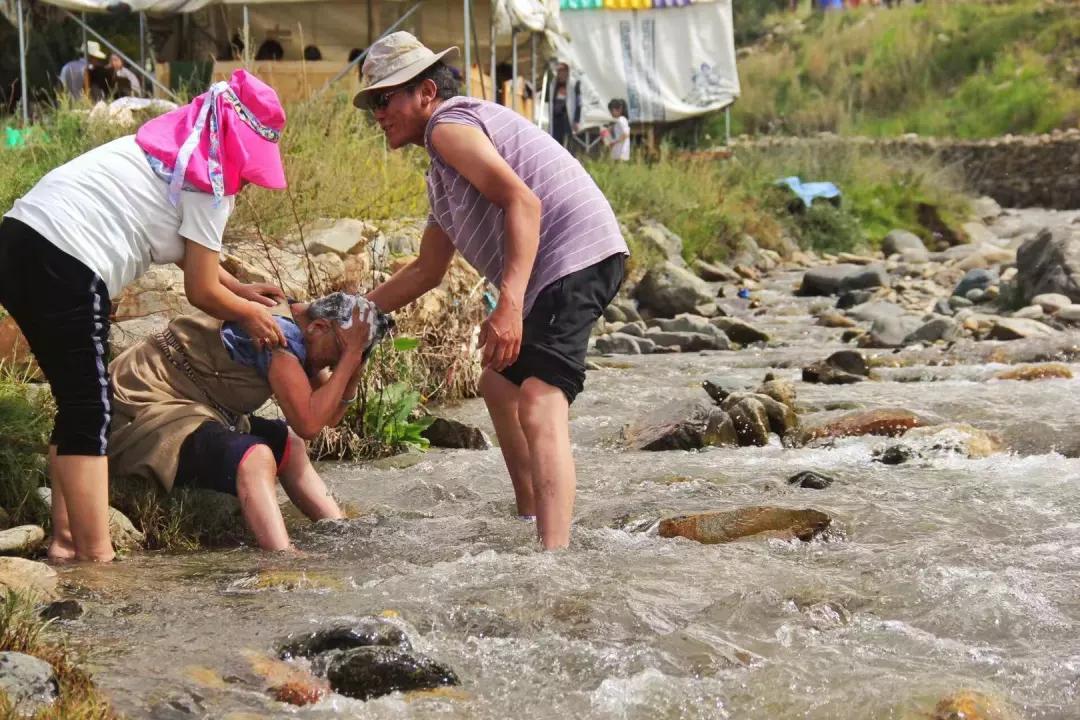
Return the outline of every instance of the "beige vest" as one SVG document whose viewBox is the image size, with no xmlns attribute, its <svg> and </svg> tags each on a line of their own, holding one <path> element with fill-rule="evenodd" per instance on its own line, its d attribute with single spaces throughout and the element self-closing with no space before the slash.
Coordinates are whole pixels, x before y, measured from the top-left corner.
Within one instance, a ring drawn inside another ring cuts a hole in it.
<svg viewBox="0 0 1080 720">
<path fill-rule="evenodd" d="M 170 323 L 166 333 L 149 337 L 125 351 L 110 364 L 110 372 L 114 388 L 113 414 L 108 445 L 110 476 L 116 480 L 154 480 L 167 491 L 171 490 L 176 474 L 180 447 L 188 435 L 209 419 L 244 432 L 250 428 L 246 416 L 262 406 L 271 396 L 270 384 L 252 367 L 246 367 L 232 360 L 220 337 L 221 321 L 199 313 L 177 318 Z M 272 314 L 292 318 L 289 307 L 284 305 L 272 310 Z M 182 353 L 161 344 L 170 333 L 173 344 L 183 349 Z"/>
</svg>

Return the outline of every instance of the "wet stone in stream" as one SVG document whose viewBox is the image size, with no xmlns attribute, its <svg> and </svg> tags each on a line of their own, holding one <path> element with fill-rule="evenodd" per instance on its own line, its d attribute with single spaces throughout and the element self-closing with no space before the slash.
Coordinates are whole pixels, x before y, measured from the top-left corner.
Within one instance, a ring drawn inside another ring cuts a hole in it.
<svg viewBox="0 0 1080 720">
<path fill-rule="evenodd" d="M 353 624 L 338 626 L 319 630 L 309 633 L 291 635 L 279 648 L 279 654 L 282 659 L 301 657 L 309 658 L 332 651 L 346 650 L 359 647 L 376 646 L 399 647 L 405 650 L 411 650 L 411 644 L 406 634 L 396 625 L 386 620 L 373 618 Z"/>
<path fill-rule="evenodd" d="M 813 471 L 803 471 L 792 476 L 787 480 L 788 484 L 808 489 L 825 489 L 835 482 L 833 478 Z"/>
<path fill-rule="evenodd" d="M 398 648 L 374 646 L 357 648 L 338 654 L 332 659 L 327 675 L 334 692 L 350 697 L 365 700 L 398 691 L 406 692 L 461 684 L 454 672 L 431 658 L 421 655 L 415 655 Z"/>
<path fill-rule="evenodd" d="M 771 507 L 750 507 L 729 511 L 715 511 L 675 517 L 662 520 L 659 527 L 659 535 L 666 538 L 683 537 L 705 544 L 725 543 L 743 538 L 758 536 L 788 540 L 796 539 L 807 541 L 824 532 L 831 524 L 830 515 L 811 509 L 794 509 Z"/>
</svg>

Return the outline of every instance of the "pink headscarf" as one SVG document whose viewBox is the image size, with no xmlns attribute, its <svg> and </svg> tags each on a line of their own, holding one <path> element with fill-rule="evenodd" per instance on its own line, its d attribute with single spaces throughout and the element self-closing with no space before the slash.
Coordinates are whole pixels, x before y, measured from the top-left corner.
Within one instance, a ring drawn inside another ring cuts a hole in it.
<svg viewBox="0 0 1080 720">
<path fill-rule="evenodd" d="M 234 195 L 248 182 L 271 189 L 284 189 L 286 182 L 278 141 L 285 125 L 285 114 L 275 90 L 244 70 L 236 70 L 228 82 L 219 82 L 187 104 L 147 122 L 136 133 L 136 143 L 147 153 L 173 170 L 168 194 L 174 205 L 178 204 L 181 189 L 185 183 L 203 192 L 212 193 L 218 198 Z"/>
</svg>

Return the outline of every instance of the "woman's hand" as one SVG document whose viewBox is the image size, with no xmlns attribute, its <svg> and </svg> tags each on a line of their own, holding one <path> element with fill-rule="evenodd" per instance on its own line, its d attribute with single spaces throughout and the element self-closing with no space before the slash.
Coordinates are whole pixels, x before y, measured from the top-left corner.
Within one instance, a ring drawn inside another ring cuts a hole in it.
<svg viewBox="0 0 1080 720">
<path fill-rule="evenodd" d="M 361 355 L 367 349 L 370 338 L 370 324 L 362 318 L 358 307 L 353 309 L 352 320 L 349 328 L 345 329 L 338 325 L 334 325 L 334 331 L 344 351 L 351 351 Z"/>
<path fill-rule="evenodd" d="M 270 283 L 240 283 L 232 290 L 236 295 L 246 300 L 269 307 L 273 307 L 285 301 L 286 297 L 282 289 Z"/>
<path fill-rule="evenodd" d="M 264 306 L 252 301 L 249 305 L 250 311 L 239 323 L 251 339 L 259 348 L 266 349 L 286 345 L 286 340 L 283 332 L 274 319 Z"/>
</svg>

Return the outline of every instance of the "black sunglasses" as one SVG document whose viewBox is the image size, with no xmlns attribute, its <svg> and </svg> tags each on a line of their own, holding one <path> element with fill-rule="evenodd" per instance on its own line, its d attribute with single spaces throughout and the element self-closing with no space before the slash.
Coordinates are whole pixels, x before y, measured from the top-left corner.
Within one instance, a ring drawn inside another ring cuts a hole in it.
<svg viewBox="0 0 1080 720">
<path fill-rule="evenodd" d="M 399 92 L 411 90 L 415 86 L 411 84 L 376 93 L 372 93 L 370 103 L 371 110 L 383 110 L 388 107 L 393 96 Z"/>
</svg>

